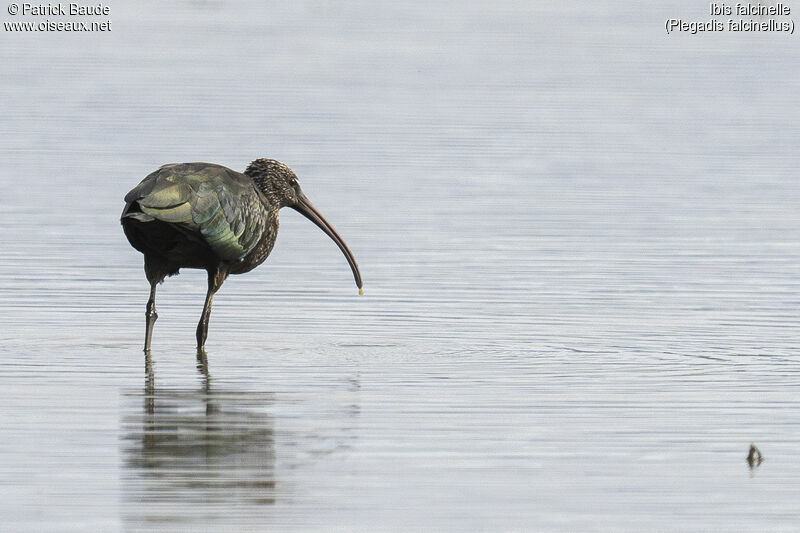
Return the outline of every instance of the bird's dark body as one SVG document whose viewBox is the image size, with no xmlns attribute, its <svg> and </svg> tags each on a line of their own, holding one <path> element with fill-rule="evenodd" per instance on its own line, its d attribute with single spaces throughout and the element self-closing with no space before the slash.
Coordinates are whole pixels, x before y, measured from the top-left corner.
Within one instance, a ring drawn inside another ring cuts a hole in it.
<svg viewBox="0 0 800 533">
<path fill-rule="evenodd" d="M 121 218 L 124 231 L 131 245 L 145 255 L 145 268 L 148 281 L 160 282 L 167 276 L 176 274 L 180 268 L 217 269 L 229 274 L 238 274 L 247 272 L 264 262 L 274 246 L 278 229 L 278 205 L 271 205 L 268 199 L 259 191 L 251 178 L 220 165 L 204 163 L 168 164 L 149 175 L 125 197 L 126 205 Z"/>
<path fill-rule="evenodd" d="M 126 195 L 121 221 L 125 235 L 133 247 L 143 253 L 145 274 L 151 285 L 151 292 L 147 307 L 147 322 L 145 350 L 149 350 L 153 325 L 157 316 L 155 309 L 155 286 L 167 277 L 178 273 L 180 268 L 206 269 L 208 273 L 208 289 L 206 301 L 197 332 L 198 348 L 202 349 L 207 335 L 208 320 L 213 297 L 228 275 L 248 272 L 265 261 L 274 246 L 279 226 L 278 210 L 288 205 L 301 212 L 331 236 L 347 257 L 360 289 L 361 281 L 355 261 L 343 240 L 303 194 L 291 169 L 277 160 L 259 159 L 252 162 L 244 174 L 219 165 L 207 163 L 190 163 L 165 165 L 149 175 Z"/>
</svg>

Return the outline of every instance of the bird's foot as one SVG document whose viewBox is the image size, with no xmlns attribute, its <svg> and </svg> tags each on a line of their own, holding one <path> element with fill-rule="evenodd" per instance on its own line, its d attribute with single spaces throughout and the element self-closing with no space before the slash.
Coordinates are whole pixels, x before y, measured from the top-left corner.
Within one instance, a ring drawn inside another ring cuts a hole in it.
<svg viewBox="0 0 800 533">
<path fill-rule="evenodd" d="M 197 369 L 207 380 L 209 377 L 207 354 L 203 347 L 197 347 Z"/>
</svg>

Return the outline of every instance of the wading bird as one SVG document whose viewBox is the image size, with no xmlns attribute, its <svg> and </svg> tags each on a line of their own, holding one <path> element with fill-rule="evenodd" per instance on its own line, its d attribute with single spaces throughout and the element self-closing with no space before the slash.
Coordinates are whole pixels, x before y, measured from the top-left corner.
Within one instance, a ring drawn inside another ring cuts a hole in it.
<svg viewBox="0 0 800 533">
<path fill-rule="evenodd" d="M 149 352 L 154 324 L 157 318 L 155 304 L 156 286 L 168 276 L 178 273 L 180 268 L 206 269 L 208 276 L 208 287 L 204 306 L 196 333 L 198 351 L 202 351 L 206 340 L 213 297 L 229 274 L 239 274 L 247 272 L 264 262 L 272 249 L 278 233 L 278 209 L 288 206 L 298 211 L 323 230 L 338 246 L 346 257 L 361 295 L 362 280 L 354 257 L 342 238 L 302 192 L 294 172 L 283 163 L 270 159 L 255 159 L 242 174 L 220 165 L 205 163 L 167 164 L 152 173 L 126 195 L 121 220 L 125 235 L 133 247 L 144 254 L 144 270 L 151 287 L 146 313 L 145 352 Z"/>
</svg>

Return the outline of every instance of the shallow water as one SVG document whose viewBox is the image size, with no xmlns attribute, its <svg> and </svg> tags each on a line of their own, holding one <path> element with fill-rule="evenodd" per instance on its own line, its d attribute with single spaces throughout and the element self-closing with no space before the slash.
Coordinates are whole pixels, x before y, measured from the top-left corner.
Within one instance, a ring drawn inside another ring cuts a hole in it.
<svg viewBox="0 0 800 533">
<path fill-rule="evenodd" d="M 1 33 L 2 81 L 0 212 L 0 513 L 5 531 L 289 530 L 793 530 L 798 522 L 800 416 L 797 317 L 800 243 L 796 92 L 800 79 L 795 35 L 663 35 L 665 17 L 704 18 L 707 7 L 679 1 L 648 9 L 614 1 L 552 6 L 507 2 L 481 6 L 350 3 L 177 2 L 111 6 L 111 34 Z M 205 273 L 187 270 L 160 286 L 152 361 L 141 355 L 147 287 L 139 254 L 125 242 L 118 221 L 124 194 L 149 172 L 166 162 L 206 160 L 241 169 L 258 156 L 276 157 L 294 167 L 307 194 L 343 235 L 361 264 L 366 296 L 358 298 L 347 264 L 333 243 L 295 212 L 283 212 L 278 243 L 265 266 L 228 280 L 215 298 L 205 364 L 196 360 L 193 334 L 205 291 Z M 750 442 L 758 443 L 766 461 L 751 471 L 745 460 Z"/>
</svg>

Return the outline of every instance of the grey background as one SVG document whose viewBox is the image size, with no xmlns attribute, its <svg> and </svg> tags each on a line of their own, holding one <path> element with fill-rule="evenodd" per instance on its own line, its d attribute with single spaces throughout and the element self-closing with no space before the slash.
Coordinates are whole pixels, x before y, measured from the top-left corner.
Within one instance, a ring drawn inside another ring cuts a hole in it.
<svg viewBox="0 0 800 533">
<path fill-rule="evenodd" d="M 799 419 L 796 321 L 799 255 L 797 157 L 799 71 L 796 35 L 779 34 L 664 34 L 665 19 L 708 20 L 708 3 L 691 1 L 641 5 L 615 1 L 439 3 L 435 2 L 111 2 L 111 33 L 1 33 L 0 214 L 0 514 L 9 530 L 411 530 L 791 530 L 797 524 Z M 153 169 L 167 162 L 212 161 L 241 170 L 255 157 L 279 158 L 295 169 L 307 194 L 345 237 L 361 265 L 366 296 L 358 298 L 343 256 L 325 236 L 295 212 L 284 212 L 277 246 L 265 266 L 227 282 L 215 300 L 208 343 L 210 378 L 195 370 L 194 331 L 205 291 L 204 272 L 186 271 L 161 286 L 153 353 L 154 389 L 148 392 L 141 351 L 147 290 L 138 253 L 128 246 L 117 222 L 124 194 Z M 744 460 L 751 440 L 759 445 L 767 461 L 751 472 Z"/>
</svg>

